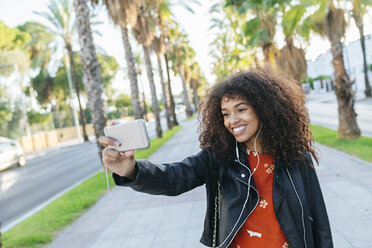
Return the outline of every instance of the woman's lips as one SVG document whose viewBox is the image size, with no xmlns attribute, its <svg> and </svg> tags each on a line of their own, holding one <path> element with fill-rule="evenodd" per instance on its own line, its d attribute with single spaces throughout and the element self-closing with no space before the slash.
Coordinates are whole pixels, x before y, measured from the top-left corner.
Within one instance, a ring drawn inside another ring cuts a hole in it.
<svg viewBox="0 0 372 248">
<path fill-rule="evenodd" d="M 236 127 L 232 128 L 233 132 L 234 135 L 238 135 L 244 132 L 245 129 L 247 125 L 243 125 Z"/>
</svg>

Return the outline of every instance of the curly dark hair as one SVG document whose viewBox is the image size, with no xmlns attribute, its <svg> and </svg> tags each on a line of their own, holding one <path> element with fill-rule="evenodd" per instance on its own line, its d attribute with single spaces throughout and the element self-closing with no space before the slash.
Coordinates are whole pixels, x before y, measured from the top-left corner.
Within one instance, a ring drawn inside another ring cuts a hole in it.
<svg viewBox="0 0 372 248">
<path fill-rule="evenodd" d="M 198 118 L 200 123 L 199 130 L 200 134 L 199 139 L 201 149 L 208 149 L 218 158 L 222 160 L 229 161 L 235 159 L 235 138 L 227 129 L 224 125 L 224 119 L 221 112 L 221 101 L 224 96 L 231 98 L 237 97 L 247 100 L 249 104 L 253 107 L 260 122 L 263 124 L 261 132 L 261 144 L 263 152 L 266 154 L 272 155 L 275 160 L 285 162 L 290 165 L 299 162 L 306 161 L 305 157 L 307 152 L 318 162 L 317 152 L 315 150 L 313 136 L 310 130 L 308 112 L 305 106 L 305 96 L 302 89 L 296 82 L 281 74 L 275 73 L 270 69 L 266 68 L 264 69 L 252 69 L 246 72 L 242 72 L 222 80 L 209 89 L 206 95 L 203 99 L 200 105 Z M 244 146 L 243 142 L 238 145 Z"/>
</svg>

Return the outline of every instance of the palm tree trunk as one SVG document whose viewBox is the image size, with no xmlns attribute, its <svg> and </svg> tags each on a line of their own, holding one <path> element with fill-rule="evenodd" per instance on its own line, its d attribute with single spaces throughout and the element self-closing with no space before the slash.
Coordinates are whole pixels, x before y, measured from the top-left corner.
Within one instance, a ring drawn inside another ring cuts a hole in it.
<svg viewBox="0 0 372 248">
<path fill-rule="evenodd" d="M 77 96 L 79 107 L 79 113 L 82 125 L 83 134 L 84 142 L 89 141 L 86 131 L 86 124 L 85 115 L 81 105 L 80 94 L 80 92 L 77 77 L 75 63 L 74 65 L 73 53 L 71 45 L 71 44 L 66 43 L 66 48 L 68 52 L 68 57 L 69 57 L 72 74 L 72 76 L 74 83 L 75 89 Z"/>
<path fill-rule="evenodd" d="M 193 93 L 193 99 L 196 111 L 198 111 L 199 101 L 199 97 L 197 93 L 197 81 L 194 79 L 192 79 L 190 83 L 192 87 Z"/>
<path fill-rule="evenodd" d="M 172 126 L 176 126 L 179 125 L 177 119 L 175 111 L 175 106 L 173 94 L 171 88 L 170 74 L 169 72 L 168 57 L 166 52 L 164 56 L 165 59 L 167 75 L 168 81 L 167 85 L 166 85 L 170 102 L 170 109 L 172 117 Z"/>
<path fill-rule="evenodd" d="M 89 18 L 89 8 L 86 3 L 86 0 L 74 0 L 74 5 L 76 16 L 76 24 L 79 36 L 79 40 L 81 48 L 80 55 L 81 55 L 83 71 L 83 81 L 86 92 L 88 96 L 88 106 L 92 114 L 92 119 L 97 145 L 99 148 L 99 155 L 102 156 L 102 151 L 104 147 L 98 143 L 98 138 L 104 134 L 104 128 L 106 125 L 106 119 L 101 96 L 103 91 L 102 86 L 101 75 L 92 35 Z"/>
<path fill-rule="evenodd" d="M 156 122 L 156 133 L 158 138 L 162 138 L 162 130 L 160 120 L 160 113 L 159 106 L 157 98 L 156 91 L 153 74 L 152 70 L 152 66 L 149 52 L 149 48 L 145 45 L 143 45 L 144 54 L 147 72 L 148 79 L 149 81 L 152 98 L 152 107 Z"/>
<path fill-rule="evenodd" d="M 193 111 L 190 103 L 189 98 L 188 92 L 185 79 L 181 69 L 179 71 L 181 78 L 183 90 L 183 103 L 185 104 L 186 108 L 186 113 L 187 117 L 191 117 L 193 115 Z"/>
<path fill-rule="evenodd" d="M 270 43 L 266 43 L 262 46 L 263 56 L 264 54 L 264 59 L 265 63 L 271 64 L 270 53 L 271 53 L 270 49 L 271 51 L 271 45 Z"/>
<path fill-rule="evenodd" d="M 172 129 L 172 126 L 170 118 L 170 110 L 168 102 L 168 98 L 167 96 L 165 83 L 163 75 L 163 71 L 161 62 L 160 57 L 158 54 L 156 54 L 157 58 L 158 65 L 160 78 L 160 81 L 162 89 L 162 96 L 166 113 L 166 118 L 168 131 Z"/>
<path fill-rule="evenodd" d="M 349 78 L 348 74 L 346 73 L 343 56 L 343 49 L 342 44 L 340 40 L 331 41 L 331 50 L 333 57 L 332 62 L 334 67 L 335 87 L 335 92 L 337 97 L 338 107 L 339 122 L 338 135 L 341 138 L 350 139 L 354 139 L 360 137 L 360 130 L 357 123 L 356 117 L 357 115 L 354 110 L 354 93 L 352 87 L 353 82 Z"/>
<path fill-rule="evenodd" d="M 364 26 L 362 17 L 353 13 L 353 15 L 356 25 L 358 28 L 360 35 L 360 39 L 363 57 L 363 64 L 365 83 L 365 93 L 366 97 L 371 97 L 372 95 L 371 87 L 370 87 L 368 75 L 368 65 L 366 59 L 366 49 L 365 44 L 364 29 L 363 31 Z"/>
<path fill-rule="evenodd" d="M 125 50 L 125 55 L 127 63 L 128 71 L 128 76 L 130 81 L 131 91 L 131 99 L 133 108 L 133 112 L 135 116 L 135 119 L 141 119 L 143 118 L 143 114 L 142 109 L 140 104 L 139 95 L 137 76 L 137 73 L 135 69 L 135 64 L 131 47 L 129 40 L 128 32 L 128 28 L 125 26 L 126 27 L 121 27 L 121 30 L 123 43 Z"/>
</svg>

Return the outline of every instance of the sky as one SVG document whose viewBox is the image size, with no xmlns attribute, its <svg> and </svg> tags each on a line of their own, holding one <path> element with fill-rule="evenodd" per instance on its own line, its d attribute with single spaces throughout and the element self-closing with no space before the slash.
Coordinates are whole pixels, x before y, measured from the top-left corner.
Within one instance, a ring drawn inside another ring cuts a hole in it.
<svg viewBox="0 0 372 248">
<path fill-rule="evenodd" d="M 195 13 L 193 15 L 182 7 L 178 6 L 173 8 L 174 14 L 187 33 L 191 45 L 194 49 L 196 53 L 196 59 L 203 71 L 209 83 L 213 83 L 215 77 L 211 74 L 212 68 L 212 59 L 209 55 L 209 44 L 213 39 L 213 34 L 208 30 L 210 26 L 210 17 L 208 14 L 209 7 L 216 1 L 206 0 L 200 0 L 201 6 L 194 6 Z M 97 19 L 104 23 L 95 28 L 103 35 L 94 35 L 94 40 L 99 49 L 103 49 L 107 54 L 115 57 L 121 68 L 114 82 L 114 88 L 129 94 L 129 83 L 122 83 L 127 80 L 125 70 L 126 65 L 120 30 L 119 28 L 114 26 L 107 16 L 106 10 L 103 7 L 99 12 Z M 0 20 L 10 27 L 14 27 L 27 21 L 43 21 L 41 17 L 33 13 L 35 11 L 41 12 L 45 10 L 49 0 L 0 0 Z M 317 56 L 327 51 L 330 47 L 329 42 L 317 36 L 313 36 L 310 40 L 309 45 L 306 49 L 306 58 L 310 60 L 315 60 Z M 348 28 L 345 38 L 345 43 L 347 44 L 359 38 L 359 34 L 353 22 Z M 365 18 L 365 34 L 372 33 L 372 17 L 370 12 Z M 177 94 L 181 91 L 181 83 L 177 78 L 172 85 Z M 276 42 L 278 46 L 284 46 L 280 39 Z M 133 50 L 136 52 L 140 47 L 133 45 Z M 156 60 L 154 57 L 153 62 L 153 67 L 156 68 Z M 149 95 L 149 90 L 145 88 L 145 93 Z M 73 48 L 78 50 L 78 43 Z M 160 85 L 156 92 L 161 92 Z M 145 74 L 142 80 L 146 81 Z M 137 44 L 133 41 L 132 44 Z"/>
</svg>

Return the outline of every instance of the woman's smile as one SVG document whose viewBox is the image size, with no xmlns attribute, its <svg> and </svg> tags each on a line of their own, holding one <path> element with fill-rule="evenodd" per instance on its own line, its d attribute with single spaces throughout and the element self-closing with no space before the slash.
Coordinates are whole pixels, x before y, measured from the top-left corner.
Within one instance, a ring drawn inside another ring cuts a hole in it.
<svg viewBox="0 0 372 248">
<path fill-rule="evenodd" d="M 247 126 L 248 125 L 240 125 L 240 126 L 232 128 L 233 129 L 233 133 L 234 135 L 238 135 L 243 133 Z"/>
<path fill-rule="evenodd" d="M 237 96 L 233 97 L 228 97 L 226 96 L 222 98 L 221 105 L 221 112 L 224 119 L 224 125 L 235 138 L 239 143 L 245 143 L 246 147 L 253 150 L 254 144 L 254 138 L 257 133 L 259 125 L 259 121 L 254 109 L 248 102 L 248 101 Z"/>
</svg>

